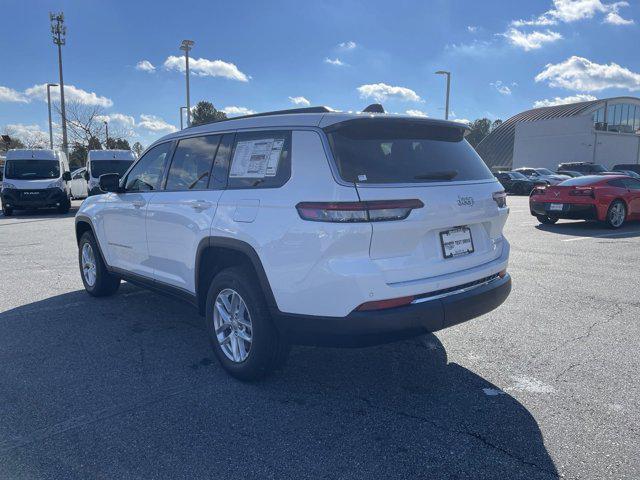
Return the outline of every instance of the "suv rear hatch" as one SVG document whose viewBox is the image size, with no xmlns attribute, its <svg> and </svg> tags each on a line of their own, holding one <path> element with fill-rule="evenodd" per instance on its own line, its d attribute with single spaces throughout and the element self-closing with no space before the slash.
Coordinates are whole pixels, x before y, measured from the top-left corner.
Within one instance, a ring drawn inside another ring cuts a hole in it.
<svg viewBox="0 0 640 480">
<path fill-rule="evenodd" d="M 425 205 L 421 208 L 414 208 L 407 218 L 397 221 L 372 221 L 372 235 L 369 255 L 383 273 L 387 284 L 403 284 L 466 270 L 495 260 L 502 254 L 502 229 L 507 218 L 506 209 L 497 206 L 504 203 L 501 186 L 475 151 L 464 138 L 466 127 L 448 122 L 394 118 L 380 118 L 373 117 L 345 121 L 325 128 L 341 180 L 355 186 L 361 201 L 419 200 Z"/>
</svg>

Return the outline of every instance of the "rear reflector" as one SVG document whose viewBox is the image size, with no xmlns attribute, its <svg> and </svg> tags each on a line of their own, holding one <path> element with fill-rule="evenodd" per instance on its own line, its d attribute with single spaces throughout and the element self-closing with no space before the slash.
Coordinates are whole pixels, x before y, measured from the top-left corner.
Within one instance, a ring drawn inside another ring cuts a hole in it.
<svg viewBox="0 0 640 480">
<path fill-rule="evenodd" d="M 362 311 L 366 311 L 388 309 L 410 304 L 414 300 L 414 296 L 406 296 L 408 297 L 403 297 L 385 300 L 368 302 L 362 304 L 355 310 Z"/>
<path fill-rule="evenodd" d="M 346 222 L 363 222 L 403 220 L 408 217 L 412 210 L 425 207 L 423 202 L 417 199 L 409 199 L 405 200 L 389 200 L 354 202 L 300 202 L 295 206 L 302 219 L 312 221 L 345 223 Z"/>
</svg>

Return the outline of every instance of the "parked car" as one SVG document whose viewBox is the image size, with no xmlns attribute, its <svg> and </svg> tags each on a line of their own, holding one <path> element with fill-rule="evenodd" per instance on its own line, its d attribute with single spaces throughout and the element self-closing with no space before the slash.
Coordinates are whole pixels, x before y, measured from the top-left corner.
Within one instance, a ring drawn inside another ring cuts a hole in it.
<svg viewBox="0 0 640 480">
<path fill-rule="evenodd" d="M 635 163 L 637 164 L 616 164 L 612 169 L 612 170 L 617 171 L 621 171 L 623 170 L 628 171 L 632 171 L 638 174 L 640 174 L 640 164 Z"/>
<path fill-rule="evenodd" d="M 257 379 L 285 362 L 290 343 L 348 346 L 371 345 L 438 330 L 483 314 L 499 306 L 509 294 L 511 280 L 506 271 L 510 247 L 502 232 L 508 213 L 504 190 L 464 137 L 467 127 L 460 123 L 383 114 L 334 113 L 323 106 L 229 119 L 185 129 L 154 142 L 124 176 L 109 174 L 100 176 L 100 188 L 110 193 L 85 199 L 76 217 L 80 272 L 87 293 L 99 297 L 115 293 L 121 279 L 176 295 L 195 304 L 203 316 L 215 356 L 231 375 L 244 379 Z"/>
<path fill-rule="evenodd" d="M 504 171 L 506 172 L 497 172 L 495 175 L 500 182 L 508 193 L 519 195 L 529 195 L 529 194 L 536 184 L 534 181 L 529 179 L 520 172 Z M 542 185 L 546 183 L 538 183 Z"/>
<path fill-rule="evenodd" d="M 579 177 L 585 175 L 581 173 L 576 171 L 566 170 L 562 170 L 564 171 L 560 171 L 556 172 L 556 173 L 574 178 L 577 177 Z"/>
<path fill-rule="evenodd" d="M 82 167 L 75 170 L 71 173 L 71 180 L 69 184 L 71 196 L 72 199 L 82 199 L 88 197 L 88 185 L 87 181 L 85 177 L 86 173 L 86 167 Z"/>
<path fill-rule="evenodd" d="M 596 164 L 591 162 L 570 162 L 566 163 L 562 163 L 558 165 L 557 171 L 564 173 L 565 170 L 572 171 L 576 171 L 584 175 L 588 175 L 597 174 L 608 171 L 606 167 L 600 164 Z"/>
<path fill-rule="evenodd" d="M 46 150 L 14 149 L 7 152 L 4 168 L 4 179 L 0 195 L 2 202 L 2 209 L 5 216 L 11 216 L 14 210 L 21 209 L 56 208 L 61 213 L 67 213 L 70 208 L 70 193 L 68 182 L 71 178 L 67 159 L 64 152 L 56 150 Z"/>
<path fill-rule="evenodd" d="M 545 168 L 535 168 L 523 167 L 512 170 L 516 172 L 519 172 L 528 178 L 533 181 L 538 182 L 544 183 L 548 185 L 555 185 L 572 177 L 567 175 L 557 174 Z"/>
<path fill-rule="evenodd" d="M 542 224 L 554 224 L 559 218 L 567 219 L 580 219 L 601 221 L 611 228 L 620 228 L 626 220 L 640 219 L 640 180 L 622 175 L 589 175 L 568 180 L 556 186 L 543 188 L 537 187 L 530 196 L 530 211 Z"/>
<path fill-rule="evenodd" d="M 109 173 L 116 173 L 122 176 L 136 159 L 134 152 L 127 150 L 92 150 L 88 152 L 85 178 L 88 183 L 88 196 L 105 193 L 99 189 L 99 177 L 104 174 Z"/>
<path fill-rule="evenodd" d="M 620 174 L 628 176 L 634 178 L 640 178 L 639 174 L 633 171 L 627 170 L 617 170 L 619 171 L 603 172 L 602 175 L 620 175 Z"/>
</svg>

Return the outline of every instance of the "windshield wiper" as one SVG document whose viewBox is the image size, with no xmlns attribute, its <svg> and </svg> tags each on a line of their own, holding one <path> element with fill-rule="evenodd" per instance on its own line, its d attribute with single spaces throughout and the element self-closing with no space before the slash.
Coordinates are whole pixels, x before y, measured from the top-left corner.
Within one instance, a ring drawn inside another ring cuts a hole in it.
<svg viewBox="0 0 640 480">
<path fill-rule="evenodd" d="M 415 176 L 414 179 L 419 180 L 451 180 L 458 175 L 458 171 L 452 170 L 448 171 L 437 171 Z"/>
</svg>

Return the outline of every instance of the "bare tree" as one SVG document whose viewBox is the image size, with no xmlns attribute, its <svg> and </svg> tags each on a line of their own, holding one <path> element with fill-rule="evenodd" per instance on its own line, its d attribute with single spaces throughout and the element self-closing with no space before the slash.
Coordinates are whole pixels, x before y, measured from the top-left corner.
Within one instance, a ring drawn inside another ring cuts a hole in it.
<svg viewBox="0 0 640 480">
<path fill-rule="evenodd" d="M 107 141 L 105 123 L 109 117 L 105 113 L 101 106 L 91 105 L 87 105 L 77 101 L 68 101 L 66 104 L 67 128 L 70 136 L 70 144 L 75 143 L 88 146 L 92 139 L 98 138 L 102 145 L 106 145 Z M 132 131 L 116 122 L 117 123 L 109 123 L 109 138 L 121 138 L 126 139 L 132 135 Z M 56 109 L 59 113 L 59 105 L 56 105 Z"/>
<path fill-rule="evenodd" d="M 6 134 L 20 141 L 15 143 L 17 144 L 9 147 L 11 148 L 43 149 L 49 147 L 49 139 L 47 134 L 38 128 L 34 128 L 28 127 L 18 128 L 14 126 L 8 126 L 5 128 Z"/>
</svg>

